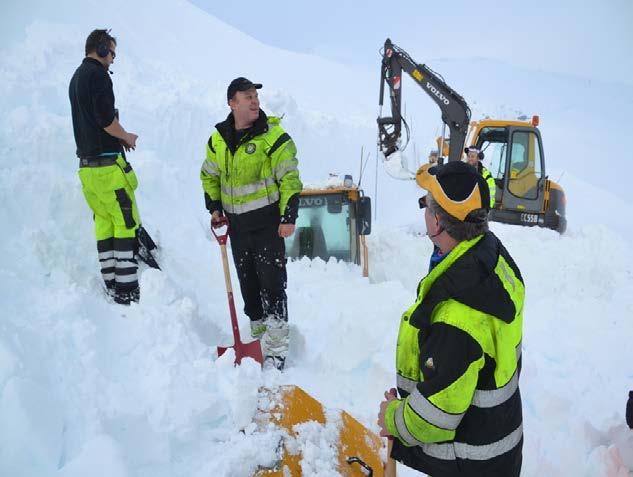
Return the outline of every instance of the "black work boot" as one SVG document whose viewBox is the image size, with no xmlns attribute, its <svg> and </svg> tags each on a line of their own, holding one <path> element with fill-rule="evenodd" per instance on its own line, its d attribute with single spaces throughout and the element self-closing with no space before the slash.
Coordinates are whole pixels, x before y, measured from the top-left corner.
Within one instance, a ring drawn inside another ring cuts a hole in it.
<svg viewBox="0 0 633 477">
<path fill-rule="evenodd" d="M 109 281 L 105 281 L 103 291 L 107 301 L 111 303 L 114 299 L 116 294 L 115 288 L 115 284 L 114 280 L 107 280 Z"/>
<path fill-rule="evenodd" d="M 128 305 L 132 302 L 138 303 L 140 299 L 140 288 L 138 287 L 132 290 L 124 291 L 117 290 L 114 296 L 114 300 L 117 304 Z"/>
</svg>

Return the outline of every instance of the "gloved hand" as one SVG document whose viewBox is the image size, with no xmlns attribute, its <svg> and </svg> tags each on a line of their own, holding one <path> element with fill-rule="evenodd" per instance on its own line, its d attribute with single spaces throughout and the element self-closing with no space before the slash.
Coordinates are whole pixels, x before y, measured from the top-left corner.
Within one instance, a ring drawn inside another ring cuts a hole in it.
<svg viewBox="0 0 633 477">
<path fill-rule="evenodd" d="M 211 227 L 215 229 L 220 228 L 228 224 L 228 220 L 225 216 L 221 216 L 219 212 L 218 211 L 214 211 L 211 217 Z"/>
<path fill-rule="evenodd" d="M 629 428 L 633 429 L 633 391 L 630 391 L 628 400 L 626 408 L 626 421 Z"/>
</svg>

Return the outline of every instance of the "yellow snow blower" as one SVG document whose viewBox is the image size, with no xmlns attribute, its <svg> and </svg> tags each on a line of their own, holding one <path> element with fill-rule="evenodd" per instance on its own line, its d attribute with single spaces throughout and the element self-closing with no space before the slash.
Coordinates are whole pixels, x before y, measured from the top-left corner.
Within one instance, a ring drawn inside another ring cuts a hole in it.
<svg viewBox="0 0 633 477">
<path fill-rule="evenodd" d="M 338 423 L 339 435 L 336 443 L 337 463 L 337 472 L 343 477 L 395 477 L 395 462 L 391 459 L 386 468 L 381 457 L 381 453 L 387 454 L 384 448 L 384 440 L 365 427 L 345 411 L 341 411 Z M 272 404 L 268 410 L 259 410 L 258 425 L 264 427 L 271 423 L 286 431 L 287 439 L 295 439 L 297 435 L 297 425 L 313 421 L 325 426 L 327 422 L 325 410 L 319 402 L 296 385 L 278 387 L 276 391 L 267 391 L 269 400 Z M 282 440 L 280 447 L 280 460 L 271 468 L 266 469 L 260 468 L 253 477 L 302 477 L 301 452 L 293 451 L 287 441 Z"/>
</svg>

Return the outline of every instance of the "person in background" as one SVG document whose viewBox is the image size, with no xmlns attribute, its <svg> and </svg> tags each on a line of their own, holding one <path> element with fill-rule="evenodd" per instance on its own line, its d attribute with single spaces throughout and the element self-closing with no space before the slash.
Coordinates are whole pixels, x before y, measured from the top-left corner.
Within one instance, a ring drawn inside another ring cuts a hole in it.
<svg viewBox="0 0 633 477">
<path fill-rule="evenodd" d="M 378 420 L 381 435 L 393 439 L 391 457 L 408 466 L 435 477 L 471 476 L 518 477 L 521 471 L 523 434 L 521 398 L 519 388 L 523 315 L 525 288 L 519 268 L 498 238 L 488 230 L 489 192 L 486 181 L 470 166 L 459 160 L 440 166 L 424 165 L 417 171 L 416 182 L 428 192 L 421 200 L 428 237 L 441 252 L 441 259 L 431 264 L 430 273 L 419 283 L 417 301 L 402 315 L 396 351 L 397 388 L 385 392 L 385 399 L 380 405 Z"/>
<path fill-rule="evenodd" d="M 134 192 L 138 184 L 135 173 L 125 156 L 125 151 L 135 149 L 138 136 L 125 130 L 118 119 L 109 67 L 115 60 L 117 43 L 110 30 L 97 30 L 90 32 L 85 44 L 85 57 L 73 75 L 69 85 L 69 93 L 76 150 L 79 161 L 79 176 L 85 198 L 94 215 L 95 232 L 102 277 L 108 294 L 116 303 L 128 305 L 140 300 L 140 290 L 137 275 L 137 262 L 135 258 L 136 233 L 140 223 Z"/>
<path fill-rule="evenodd" d="M 629 396 L 626 407 L 626 421 L 629 428 L 633 429 L 633 391 L 629 391 Z"/>
<path fill-rule="evenodd" d="M 250 319 L 252 337 L 262 339 L 265 365 L 284 369 L 289 344 L 289 333 L 286 289 L 287 279 L 284 239 L 294 233 L 302 184 L 299 175 L 295 143 L 281 126 L 279 118 L 269 117 L 261 110 L 257 90 L 263 86 L 240 76 L 230 83 L 227 90 L 227 100 L 231 111 L 225 121 L 218 123 L 206 146 L 206 157 L 200 173 L 206 206 L 211 215 L 211 227 L 222 226 L 224 216 L 228 221 L 231 247 L 247 315 Z"/>
<path fill-rule="evenodd" d="M 487 182 L 490 193 L 490 208 L 492 209 L 495 204 L 496 186 L 494 178 L 487 168 L 482 163 L 485 154 L 480 150 L 473 146 L 464 148 L 467 156 L 467 163 L 476 168 L 476 169 Z"/>
</svg>

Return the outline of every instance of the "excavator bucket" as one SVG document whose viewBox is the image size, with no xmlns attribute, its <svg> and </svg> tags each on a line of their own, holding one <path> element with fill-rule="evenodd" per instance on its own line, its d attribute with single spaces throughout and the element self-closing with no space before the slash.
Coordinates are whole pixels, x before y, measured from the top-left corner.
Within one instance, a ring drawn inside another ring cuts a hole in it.
<svg viewBox="0 0 633 477">
<path fill-rule="evenodd" d="M 346 412 L 342 411 L 340 415 L 337 449 L 338 460 L 337 471 L 341 476 L 350 477 L 395 477 L 395 473 L 386 476 L 380 454 L 384 444 L 382 439 L 366 428 Z M 272 422 L 286 431 L 290 439 L 297 438 L 296 425 L 313 421 L 326 425 L 326 413 L 323 407 L 319 402 L 297 386 L 290 385 L 280 387 L 275 393 L 271 393 L 270 399 L 273 404 L 268 411 L 263 411 L 258 420 L 260 425 L 267 425 Z M 291 454 L 285 441 L 281 441 L 281 459 L 272 469 L 259 469 L 253 477 L 302 477 L 301 464 L 302 456 L 300 452 Z"/>
</svg>

